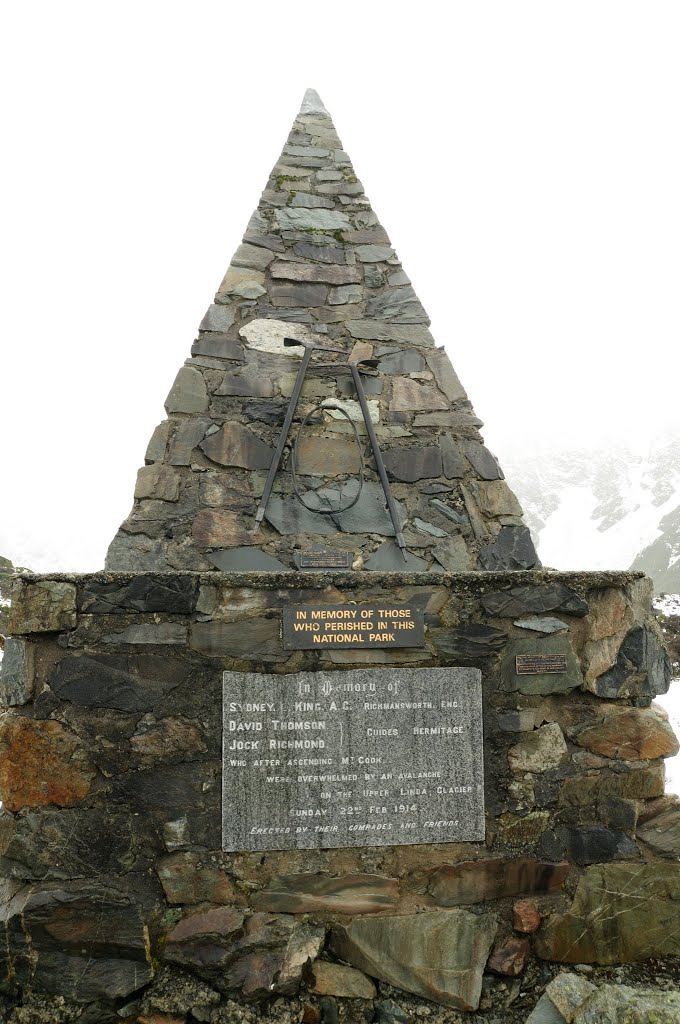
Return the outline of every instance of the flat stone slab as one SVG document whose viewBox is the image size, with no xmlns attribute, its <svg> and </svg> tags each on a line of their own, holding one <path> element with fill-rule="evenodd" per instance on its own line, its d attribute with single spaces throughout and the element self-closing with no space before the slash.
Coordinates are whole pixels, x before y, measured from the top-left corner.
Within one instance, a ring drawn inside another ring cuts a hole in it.
<svg viewBox="0 0 680 1024">
<path fill-rule="evenodd" d="M 369 670 L 278 675 L 224 672 L 223 793 L 223 847 L 228 851 L 336 848 L 484 840 L 481 680 L 479 669 L 446 668 Z"/>
<path fill-rule="evenodd" d="M 334 928 L 331 938 L 331 947 L 334 953 L 365 973 L 397 987 L 441 1004 L 463 1010 L 476 1010 L 479 1004 L 483 972 L 497 929 L 496 918 L 490 914 L 475 915 L 463 909 L 423 914 L 353 920 L 349 925 Z"/>
</svg>

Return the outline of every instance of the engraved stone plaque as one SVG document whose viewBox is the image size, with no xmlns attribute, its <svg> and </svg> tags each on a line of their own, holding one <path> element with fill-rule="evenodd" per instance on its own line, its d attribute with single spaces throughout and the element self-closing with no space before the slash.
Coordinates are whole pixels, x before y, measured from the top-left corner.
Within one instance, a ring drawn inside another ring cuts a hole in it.
<svg viewBox="0 0 680 1024">
<path fill-rule="evenodd" d="M 284 607 L 282 614 L 282 633 L 284 650 L 301 649 L 350 648 L 360 649 L 389 647 L 415 647 L 424 645 L 424 612 L 414 606 L 385 601 L 378 605 L 339 604 L 297 605 Z"/>
<path fill-rule="evenodd" d="M 299 569 L 333 568 L 338 569 L 350 569 L 352 562 L 352 553 L 349 551 L 344 551 L 332 549 L 320 549 L 308 552 L 304 552 L 299 555 Z"/>
<path fill-rule="evenodd" d="M 455 842 L 484 840 L 484 800 L 481 674 L 477 668 L 431 668 L 371 669 L 282 675 L 223 672 L 223 849 L 230 851 L 333 848 Z"/>
<path fill-rule="evenodd" d="M 516 675 L 547 674 L 559 674 L 567 672 L 567 659 L 565 655 L 559 654 L 534 654 L 530 655 L 515 655 Z"/>
</svg>

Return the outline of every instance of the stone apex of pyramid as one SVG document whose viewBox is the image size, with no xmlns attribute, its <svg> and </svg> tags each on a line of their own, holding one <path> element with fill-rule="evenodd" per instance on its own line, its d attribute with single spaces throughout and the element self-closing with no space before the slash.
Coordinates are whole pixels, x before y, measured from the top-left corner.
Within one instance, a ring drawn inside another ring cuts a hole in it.
<svg viewBox="0 0 680 1024">
<path fill-rule="evenodd" d="M 308 87 L 304 95 L 300 110 L 300 115 L 317 113 L 330 117 L 330 116 L 321 99 L 317 91 Z"/>
<path fill-rule="evenodd" d="M 133 508 L 110 545 L 106 565 L 109 570 L 295 570 L 304 554 L 332 547 L 356 570 L 442 571 L 530 569 L 540 564 L 520 506 L 479 432 L 481 425 L 444 348 L 436 348 L 427 315 L 386 232 L 377 217 L 318 93 L 308 88 L 286 142 L 193 343 L 165 402 L 167 417 L 155 430 L 137 479 Z M 285 338 L 343 351 L 312 356 L 286 449 L 259 529 L 255 517 L 301 361 L 302 349 L 284 344 Z M 348 363 L 360 363 L 368 412 L 385 464 L 395 505 L 390 515 Z M 359 484 L 357 438 L 365 466 L 365 482 Z M 293 442 L 298 475 L 299 500 L 292 474 Z M 402 534 L 407 546 L 406 560 L 394 540 Z M 309 420 L 296 442 L 304 417 Z"/>
</svg>

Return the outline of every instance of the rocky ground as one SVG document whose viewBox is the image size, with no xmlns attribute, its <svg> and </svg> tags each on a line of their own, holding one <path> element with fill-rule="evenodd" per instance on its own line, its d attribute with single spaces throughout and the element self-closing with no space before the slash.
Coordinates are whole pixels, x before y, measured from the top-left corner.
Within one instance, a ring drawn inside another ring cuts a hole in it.
<svg viewBox="0 0 680 1024">
<path fill-rule="evenodd" d="M 0 1024 L 195 1024 L 265 1024 L 405 1024 L 409 1021 L 422 1021 L 428 1024 L 572 1024 L 678 1024 L 680 1020 L 680 958 L 672 957 L 626 966 L 593 967 L 586 965 L 568 966 L 532 961 L 521 980 L 486 974 L 480 1009 L 477 1013 L 465 1013 L 429 1002 L 377 981 L 376 999 L 337 998 L 302 989 L 296 997 L 280 997 L 266 1004 L 254 1005 L 228 1000 L 190 974 L 163 968 L 140 998 L 115 1011 L 100 1006 L 80 1007 L 67 1003 L 60 997 L 28 997 L 21 1006 L 12 1006 L 9 1000 L 2 1006 Z M 576 1012 L 576 1005 L 583 999 L 588 1001 Z"/>
</svg>

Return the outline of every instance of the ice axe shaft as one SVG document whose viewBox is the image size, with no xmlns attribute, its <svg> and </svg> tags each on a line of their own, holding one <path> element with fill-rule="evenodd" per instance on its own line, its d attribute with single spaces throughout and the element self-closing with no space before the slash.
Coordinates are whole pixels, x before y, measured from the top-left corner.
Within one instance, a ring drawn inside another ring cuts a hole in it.
<svg viewBox="0 0 680 1024">
<path fill-rule="evenodd" d="M 388 508 L 395 532 L 395 536 L 405 562 L 407 561 L 407 555 L 406 544 L 400 526 L 397 507 L 392 494 L 381 452 L 371 418 L 357 362 L 349 363 L 355 388 L 369 438 L 377 469 L 386 499 Z"/>
</svg>

